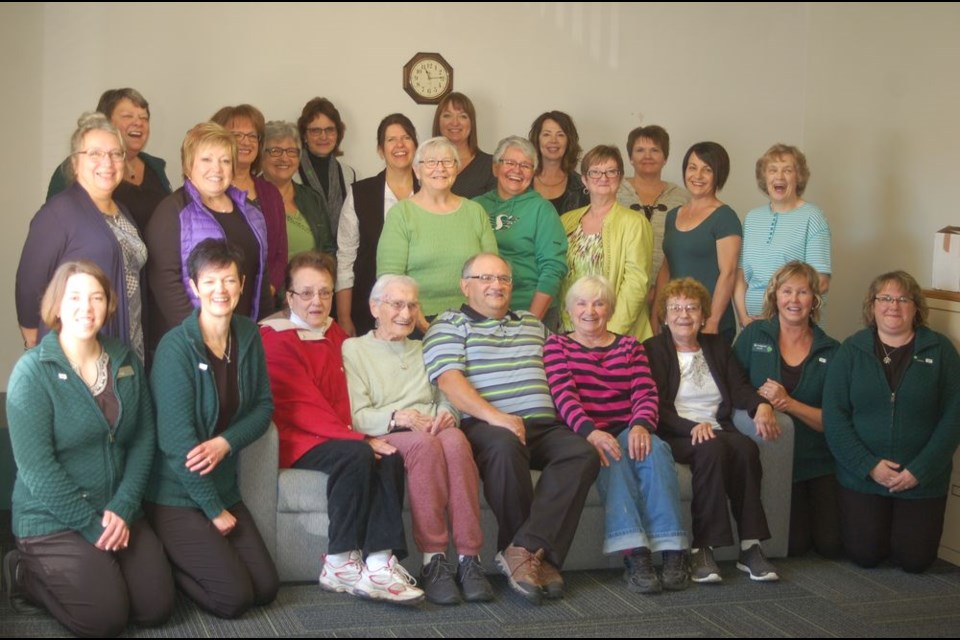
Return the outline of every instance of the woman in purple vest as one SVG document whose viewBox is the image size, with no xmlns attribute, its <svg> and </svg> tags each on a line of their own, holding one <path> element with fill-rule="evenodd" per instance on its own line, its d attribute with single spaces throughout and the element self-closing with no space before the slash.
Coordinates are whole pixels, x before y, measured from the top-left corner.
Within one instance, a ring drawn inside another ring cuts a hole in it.
<svg viewBox="0 0 960 640">
<path fill-rule="evenodd" d="M 336 302 L 338 324 L 351 336 L 362 336 L 374 328 L 374 322 L 367 301 L 376 279 L 376 252 L 386 213 L 396 203 L 411 196 L 419 187 L 412 168 L 413 158 L 418 145 L 416 131 L 411 121 L 403 114 L 395 113 L 387 116 L 380 122 L 377 132 L 377 151 L 386 164 L 385 169 L 375 176 L 354 183 L 348 191 L 340 217 L 338 235 Z"/>
<path fill-rule="evenodd" d="M 232 186 L 238 151 L 235 136 L 216 123 L 206 122 L 197 125 L 187 133 L 181 149 L 184 185 L 161 202 L 148 224 L 145 240 L 151 257 L 146 271 L 149 285 L 148 306 L 150 317 L 147 353 L 149 357 L 166 331 L 180 324 L 200 303 L 190 288 L 186 260 L 191 250 L 201 241 L 208 238 L 225 239 L 239 247 L 244 255 L 240 267 L 242 291 L 236 312 L 256 320 L 270 314 L 273 310 L 268 278 L 266 273 L 267 245 L 266 225 L 261 211 L 248 203 L 242 191 Z"/>
</svg>

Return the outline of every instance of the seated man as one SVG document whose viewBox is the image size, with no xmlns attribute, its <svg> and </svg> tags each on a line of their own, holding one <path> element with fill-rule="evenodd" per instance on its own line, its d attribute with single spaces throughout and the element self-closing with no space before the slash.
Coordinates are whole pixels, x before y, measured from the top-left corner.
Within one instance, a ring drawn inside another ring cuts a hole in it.
<svg viewBox="0 0 960 640">
<path fill-rule="evenodd" d="M 483 482 L 486 500 L 496 515 L 499 526 L 497 564 L 509 580 L 510 586 L 532 603 L 539 604 L 543 591 L 549 599 L 563 597 L 563 581 L 559 572 L 572 541 L 587 494 L 601 467 L 595 448 L 558 421 L 543 368 L 543 347 L 547 333 L 543 324 L 529 311 L 510 312 L 512 277 L 509 265 L 496 255 L 481 253 L 465 262 L 460 287 L 468 302 L 459 309 L 440 313 L 424 337 L 424 357 L 428 376 L 463 414 L 462 429 L 471 444 Z M 530 475 L 530 468 L 543 471 L 535 494 Z"/>
</svg>

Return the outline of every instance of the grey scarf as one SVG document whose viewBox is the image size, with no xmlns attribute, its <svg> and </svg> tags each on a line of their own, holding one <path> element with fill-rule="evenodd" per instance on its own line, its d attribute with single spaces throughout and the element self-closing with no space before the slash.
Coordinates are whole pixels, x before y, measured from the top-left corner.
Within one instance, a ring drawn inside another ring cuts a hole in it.
<svg viewBox="0 0 960 640">
<path fill-rule="evenodd" d="M 341 189 L 342 171 L 339 163 L 334 156 L 330 158 L 327 180 L 327 187 L 326 192 L 319 180 L 311 159 L 311 155 L 309 151 L 301 155 L 300 170 L 309 186 L 326 200 L 328 216 L 334 241 L 336 241 L 339 219 L 344 199 L 344 195 Z"/>
</svg>

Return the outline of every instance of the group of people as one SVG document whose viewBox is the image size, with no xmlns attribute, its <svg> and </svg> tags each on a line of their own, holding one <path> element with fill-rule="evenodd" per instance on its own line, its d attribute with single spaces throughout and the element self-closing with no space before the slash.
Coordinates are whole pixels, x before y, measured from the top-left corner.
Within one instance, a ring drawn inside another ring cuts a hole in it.
<svg viewBox="0 0 960 640">
<path fill-rule="evenodd" d="M 776 440 L 788 419 L 795 430 L 789 549 L 874 565 L 891 556 L 908 571 L 923 571 L 936 557 L 953 451 L 960 440 L 960 360 L 948 339 L 926 328 L 926 306 L 917 282 L 905 272 L 886 273 L 872 283 L 862 306 L 866 328 L 840 345 L 817 325 L 831 274 L 829 228 L 820 209 L 802 199 L 810 172 L 799 149 L 776 144 L 755 164 L 758 185 L 771 201 L 740 219 L 718 196 L 731 170 L 726 150 L 714 141 L 694 144 L 683 157 L 684 188 L 661 180 L 670 149 L 668 132 L 653 124 L 630 132 L 626 151 L 635 176 L 626 179 L 620 150 L 601 144 L 583 155 L 572 118 L 556 110 L 538 116 L 527 137 L 508 136 L 490 156 L 477 146 L 476 110 L 465 94 L 450 93 L 437 107 L 432 138 L 421 143 L 408 117 L 391 113 L 377 127 L 377 148 L 386 168 L 365 181 L 337 157 L 346 127 L 330 100 L 311 99 L 297 123 L 268 121 L 250 104 L 224 108 L 188 132 L 182 147 L 183 186 L 170 194 L 163 161 L 142 152 L 149 135 L 149 104 L 132 88 L 105 92 L 96 113 L 84 115 L 29 232 L 17 276 L 17 315 L 27 350 L 10 377 L 7 412 L 18 471 L 13 503 L 17 549 L 4 559 L 7 588 L 44 607 L 77 635 L 116 636 L 128 623 L 159 624 L 171 614 L 174 584 L 216 616 L 233 617 L 276 597 L 278 573 L 236 486 L 237 453 L 277 424 L 281 467 L 322 471 L 326 477 L 330 542 L 318 565 L 321 588 L 400 604 L 486 602 L 495 596 L 481 568 L 480 486 L 499 523 L 496 565 L 530 603 L 564 596 L 562 567 L 594 480 L 606 505 L 604 553 L 623 555 L 627 588 L 644 594 L 722 580 L 712 549 L 735 544 L 728 511 L 733 512 L 740 548 L 737 567 L 760 582 L 779 579 L 759 544 L 770 536 L 761 498 L 760 442 Z M 401 511 L 408 493 L 416 546 L 423 555 L 419 583 L 399 563 L 408 553 Z M 684 528 L 674 461 L 690 465 L 693 477 L 692 529 Z M 535 488 L 529 469 L 543 471 Z"/>
</svg>

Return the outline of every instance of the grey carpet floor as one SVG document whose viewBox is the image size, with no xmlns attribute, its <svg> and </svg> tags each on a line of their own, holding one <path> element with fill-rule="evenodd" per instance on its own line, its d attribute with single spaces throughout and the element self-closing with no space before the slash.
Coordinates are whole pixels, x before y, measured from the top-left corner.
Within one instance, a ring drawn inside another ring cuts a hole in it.
<svg viewBox="0 0 960 640">
<path fill-rule="evenodd" d="M 489 604 L 442 607 L 426 604 L 413 608 L 363 602 L 346 595 L 322 592 L 315 584 L 285 585 L 274 604 L 249 612 L 239 620 L 224 621 L 202 612 L 180 594 L 175 614 L 163 627 L 148 629 L 130 628 L 129 637 L 450 637 L 776 637 L 960 637 L 960 568 L 940 561 L 924 575 L 908 575 L 890 565 L 867 571 L 844 561 L 829 561 L 813 557 L 775 561 L 783 579 L 780 583 L 753 583 L 730 563 L 721 563 L 725 581 L 720 585 L 695 585 L 686 591 L 645 597 L 625 591 L 619 571 L 567 572 L 568 596 L 535 608 L 507 590 L 503 577 L 492 576 L 498 599 Z M 4 597 L 0 603 L 0 637 L 40 637 L 68 635 L 65 629 L 46 614 L 15 615 Z"/>
</svg>

